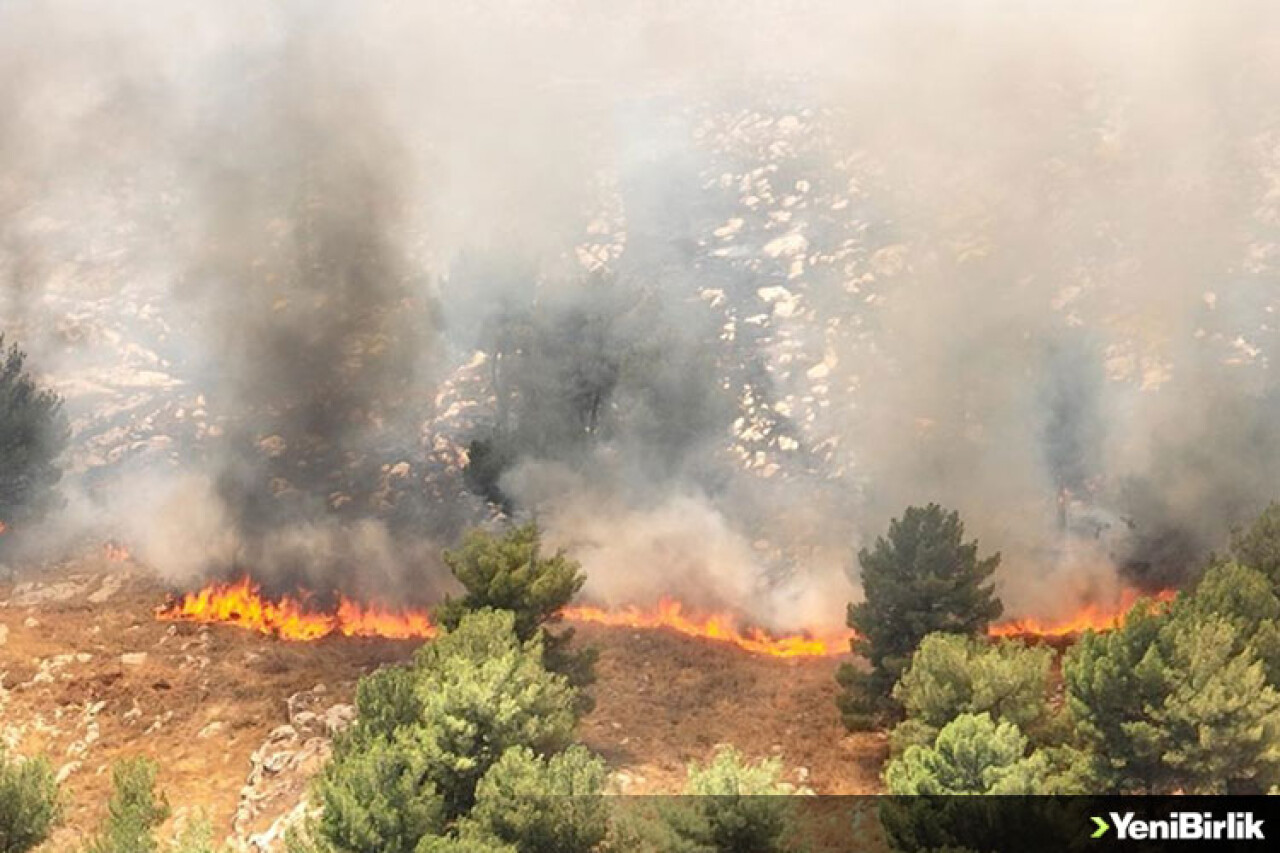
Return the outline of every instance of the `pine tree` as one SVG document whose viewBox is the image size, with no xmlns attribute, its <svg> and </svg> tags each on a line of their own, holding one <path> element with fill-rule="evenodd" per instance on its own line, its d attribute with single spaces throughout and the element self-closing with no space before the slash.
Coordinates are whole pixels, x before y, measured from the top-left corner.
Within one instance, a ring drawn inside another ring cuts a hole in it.
<svg viewBox="0 0 1280 853">
<path fill-rule="evenodd" d="M 445 552 L 443 559 L 466 592 L 462 597 L 448 599 L 437 608 L 436 617 L 444 627 L 455 627 L 466 613 L 485 608 L 501 609 L 514 613 L 516 634 L 524 642 L 541 635 L 548 668 L 566 675 L 575 687 L 585 687 L 594 681 L 594 664 L 598 653 L 593 649 L 569 650 L 572 628 L 552 633 L 547 627 L 559 621 L 559 613 L 580 590 L 586 579 L 580 565 L 561 551 L 549 555 L 542 553 L 540 531 L 534 522 L 513 528 L 501 537 L 480 529 L 468 532 L 459 548 Z M 579 693 L 579 711 L 590 710 L 589 696 Z"/>
<path fill-rule="evenodd" d="M 1095 788 L 1124 793 L 1263 793 L 1280 780 L 1280 693 L 1268 682 L 1266 662 L 1260 657 L 1254 641 L 1272 639 L 1268 602 L 1239 596 L 1258 586 L 1258 574 L 1229 564 L 1211 568 L 1194 594 L 1182 594 L 1168 610 L 1153 612 L 1149 604 L 1141 602 L 1127 615 L 1123 626 L 1104 635 L 1086 634 L 1064 659 L 1063 676 L 1084 776 L 1091 777 Z"/>
<path fill-rule="evenodd" d="M 864 602 L 849 606 L 847 623 L 857 633 L 851 648 L 870 662 L 870 672 L 864 673 L 847 664 L 843 665 L 836 676 L 845 689 L 839 701 L 844 721 L 849 728 L 868 728 L 893 707 L 891 691 L 921 640 L 930 633 L 941 632 L 969 635 L 983 634 L 991 621 L 1003 611 L 988 581 L 1000 562 L 999 554 L 979 560 L 977 542 L 963 542 L 964 529 L 957 512 L 947 512 L 934 503 L 923 508 L 909 507 L 900 520 L 891 521 L 887 537 L 878 538 L 873 548 L 859 551 Z"/>
<path fill-rule="evenodd" d="M 601 794 L 608 774 L 603 762 L 581 746 L 572 746 L 562 752 L 548 757 L 540 756 L 527 747 L 515 747 L 506 751 L 486 774 L 477 787 L 475 806 L 461 822 L 458 832 L 461 837 L 508 844 L 520 853 L 592 853 L 604 839 L 608 830 L 608 807 Z"/>
<path fill-rule="evenodd" d="M 1275 589 L 1280 590 L 1280 503 L 1273 502 L 1247 527 L 1233 531 L 1230 541 L 1230 554 L 1239 563 L 1262 572 L 1268 578 Z"/>
<path fill-rule="evenodd" d="M 1063 670 L 1067 703 L 1082 749 L 1079 757 L 1092 766 L 1080 769 L 1104 790 L 1114 792 L 1151 792 L 1164 789 L 1167 771 L 1161 759 L 1163 750 L 1160 730 L 1152 711 L 1164 700 L 1167 671 L 1156 644 L 1165 620 L 1147 601 L 1139 601 L 1128 611 L 1120 628 L 1104 633 L 1086 632 L 1064 657 Z"/>
<path fill-rule="evenodd" d="M 896 754 L 913 744 L 925 745 L 932 743 L 940 729 L 962 714 L 989 713 L 994 721 L 1014 723 L 1024 733 L 1044 733 L 1052 715 L 1049 705 L 1049 677 L 1054 652 L 1048 647 L 1030 648 L 1020 642 L 1008 640 L 994 642 L 958 635 L 935 633 L 925 637 L 913 656 L 910 665 L 894 689 L 894 696 L 904 709 L 907 718 L 893 730 L 892 741 Z"/>
<path fill-rule="evenodd" d="M 793 803 L 777 796 L 794 793 L 793 789 L 781 781 L 781 763 L 775 758 L 752 764 L 736 750 L 730 747 L 720 749 L 706 766 L 691 765 L 685 793 L 703 798 L 699 807 L 707 829 L 704 839 L 712 849 L 726 853 L 749 850 L 764 853 L 787 850 L 794 831 L 792 809 Z"/>
<path fill-rule="evenodd" d="M 893 849 L 906 851 L 1033 850 L 1043 845 L 1045 838 L 1073 831 L 1079 821 L 1061 802 L 1022 795 L 1058 792 L 1052 785 L 1053 764 L 1045 750 L 1029 751 L 1029 741 L 1013 722 L 996 722 L 990 715 L 965 713 L 946 724 L 929 745 L 913 745 L 887 763 L 884 776 L 889 793 L 900 796 L 885 798 L 879 809 L 879 818 Z M 998 795 L 977 798 L 955 795 Z"/>
<path fill-rule="evenodd" d="M 912 745 L 899 757 L 890 760 L 885 769 L 885 782 L 890 793 L 906 795 L 1003 794 L 1039 794 L 1048 768 L 1043 756 L 1027 754 L 1028 740 L 1013 722 L 995 722 L 989 713 L 979 714 L 961 714 L 942 728 L 931 746 Z"/>
<path fill-rule="evenodd" d="M 1164 748 L 1162 758 L 1178 790 L 1190 794 L 1265 793 L 1280 780 L 1280 693 L 1267 684 L 1265 669 L 1250 647 L 1240 648 L 1237 630 L 1228 620 L 1217 615 L 1201 619 L 1172 619 L 1162 638 L 1170 664 L 1165 699 L 1153 710 L 1152 719 L 1161 731 Z"/>
<path fill-rule="evenodd" d="M 1215 615 L 1228 619 L 1235 629 L 1239 645 L 1250 645 L 1266 669 L 1268 681 L 1272 686 L 1280 686 L 1280 596 L 1268 577 L 1262 571 L 1234 563 L 1217 563 L 1208 568 L 1195 587 L 1193 594 L 1179 596 L 1172 608 L 1174 618 L 1202 618 Z"/>
<path fill-rule="evenodd" d="M 357 722 L 335 741 L 333 758 L 315 783 L 322 814 L 308 832 L 312 840 L 294 838 L 294 849 L 356 853 L 412 853 L 453 842 L 424 840 L 449 835 L 476 802 L 478 786 L 509 749 L 526 749 L 539 758 L 558 753 L 570 744 L 576 719 L 573 711 L 574 691 L 564 677 L 544 669 L 541 634 L 522 642 L 516 634 L 513 613 L 484 609 L 463 616 L 456 627 L 421 648 L 410 666 L 373 675 L 357 689 Z"/>
<path fill-rule="evenodd" d="M 0 521 L 8 523 L 37 515 L 48 508 L 52 495 L 52 489 L 62 475 L 55 461 L 65 447 L 69 437 L 69 429 L 60 397 L 52 391 L 40 389 L 25 370 L 26 354 L 15 344 L 4 350 L 4 336 L 0 333 Z"/>
</svg>

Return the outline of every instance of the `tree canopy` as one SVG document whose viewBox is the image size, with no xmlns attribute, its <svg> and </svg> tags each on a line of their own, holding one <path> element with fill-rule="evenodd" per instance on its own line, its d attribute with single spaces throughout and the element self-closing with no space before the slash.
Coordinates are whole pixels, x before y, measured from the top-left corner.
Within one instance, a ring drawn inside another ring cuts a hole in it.
<svg viewBox="0 0 1280 853">
<path fill-rule="evenodd" d="M 900 752 L 911 744 L 931 744 L 940 729 L 962 714 L 988 713 L 996 722 L 1011 722 L 1023 732 L 1044 731 L 1052 714 L 1049 704 L 1049 681 L 1053 652 L 1049 647 L 1029 647 L 1012 639 L 989 642 L 984 639 L 936 632 L 926 637 L 915 652 L 908 668 L 894 688 L 894 697 L 903 707 L 906 717 L 893 731 L 894 752 Z"/>
<path fill-rule="evenodd" d="M 964 528 L 958 514 L 931 503 L 925 507 L 909 507 L 901 518 L 891 521 L 887 536 L 879 537 L 872 548 L 859 551 L 864 601 L 849 606 L 847 623 L 856 633 L 851 648 L 870 663 L 870 673 L 863 673 L 847 663 L 837 675 L 845 690 L 839 700 L 844 721 L 851 729 L 871 726 L 892 706 L 891 691 L 921 640 L 930 633 L 981 634 L 1003 610 L 989 581 L 1000 561 L 999 554 L 979 559 L 977 542 L 964 542 Z"/>
<path fill-rule="evenodd" d="M 585 581 L 580 564 L 561 551 L 546 555 L 542 550 L 541 533 L 534 522 L 512 528 L 501 536 L 480 528 L 468 532 L 458 548 L 444 552 L 444 561 L 466 592 L 460 597 L 446 599 L 436 610 L 436 619 L 447 628 L 456 627 L 465 614 L 486 608 L 506 610 L 513 615 L 516 635 L 523 642 L 540 636 L 548 668 L 565 675 L 575 687 L 585 687 L 594 681 L 594 668 L 597 652 L 590 648 L 570 650 L 572 628 L 553 632 L 547 627 L 559 621 L 559 613 L 581 589 Z M 578 710 L 590 710 L 590 696 L 579 693 Z"/>
<path fill-rule="evenodd" d="M 8 523 L 39 514 L 48 508 L 52 495 L 52 489 L 62 475 L 55 461 L 66 446 L 69 436 L 68 422 L 63 411 L 61 398 L 53 391 L 40 388 L 26 370 L 26 355 L 15 343 L 4 349 L 4 336 L 0 333 L 0 520 Z"/>
</svg>

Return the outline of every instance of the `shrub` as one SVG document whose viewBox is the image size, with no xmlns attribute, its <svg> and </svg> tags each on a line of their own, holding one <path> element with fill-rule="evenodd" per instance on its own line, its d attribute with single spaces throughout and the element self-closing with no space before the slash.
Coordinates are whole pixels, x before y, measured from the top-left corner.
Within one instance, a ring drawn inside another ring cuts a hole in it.
<svg viewBox="0 0 1280 853">
<path fill-rule="evenodd" d="M 10 757 L 0 745 L 0 853 L 24 853 L 44 841 L 61 818 L 62 809 L 61 799 L 53 771 L 44 759 L 23 760 Z"/>
<path fill-rule="evenodd" d="M 108 815 L 101 830 L 88 845 L 87 853 L 153 853 L 159 848 L 153 832 L 170 814 L 169 806 L 163 795 L 157 796 L 155 786 L 158 765 L 146 758 L 130 758 L 115 763 L 112 768 L 112 794 L 108 803 Z"/>
</svg>

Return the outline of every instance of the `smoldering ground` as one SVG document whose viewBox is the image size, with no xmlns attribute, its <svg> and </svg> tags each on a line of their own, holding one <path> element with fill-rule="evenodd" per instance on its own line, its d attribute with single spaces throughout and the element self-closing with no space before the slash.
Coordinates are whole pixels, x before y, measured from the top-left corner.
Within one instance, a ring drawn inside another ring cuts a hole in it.
<svg viewBox="0 0 1280 853">
<path fill-rule="evenodd" d="M 1001 586 L 1011 612 L 1041 612 L 1134 583 L 1158 587 L 1186 578 L 1229 529 L 1276 495 L 1273 353 L 1280 156 L 1275 59 L 1280 14 L 1264 3 L 1009 4 L 933 3 L 928 14 L 836 2 L 612 4 L 607 14 L 584 3 L 112 3 L 56 2 L 0 4 L 0 249 L 6 317 L 53 379 L 67 389 L 130 341 L 155 356 L 147 369 L 173 380 L 154 395 L 198 399 L 220 426 L 160 451 L 85 462 L 67 485 L 94 484 L 48 535 L 83 519 L 128 534 L 138 555 L 175 580 L 247 569 L 269 582 L 430 599 L 440 587 L 434 551 L 490 512 L 479 492 L 518 516 L 532 514 L 588 565 L 590 595 L 620 604 L 676 594 L 781 626 L 834 621 L 857 585 L 853 552 L 907 504 L 938 500 L 958 508 L 985 551 L 1002 550 Z M 146 305 L 92 339 L 63 335 L 66 318 L 108 299 Z M 99 389 L 68 400 L 84 425 L 113 400 Z M 464 483 L 456 451 L 470 445 L 473 477 Z M 142 404 L 122 416 L 132 430 L 150 414 Z"/>
</svg>

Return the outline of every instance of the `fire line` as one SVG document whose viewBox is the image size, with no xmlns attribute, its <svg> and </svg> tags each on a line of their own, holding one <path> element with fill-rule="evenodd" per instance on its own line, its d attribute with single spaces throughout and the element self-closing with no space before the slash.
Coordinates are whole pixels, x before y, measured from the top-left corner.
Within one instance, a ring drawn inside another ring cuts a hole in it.
<svg viewBox="0 0 1280 853">
<path fill-rule="evenodd" d="M 362 604 L 340 595 L 332 608 L 319 608 L 307 593 L 270 600 L 253 580 L 247 577 L 234 582 L 212 584 L 167 602 L 155 611 L 160 620 L 233 625 L 290 641 L 313 641 L 331 635 L 396 639 L 430 639 L 439 631 L 425 610 L 397 609 L 374 604 Z M 666 629 L 688 636 L 733 645 L 750 653 L 780 658 L 820 657 L 846 654 L 854 634 L 850 630 L 776 635 L 757 627 L 743 627 L 732 614 L 701 614 L 689 612 L 680 601 L 663 598 L 654 609 L 631 607 L 608 609 L 587 605 L 571 605 L 560 613 L 566 621 L 642 629 Z M 1057 621 L 1020 619 L 992 625 L 987 632 L 993 637 L 1058 638 L 1076 635 L 1086 630 L 1108 630 L 1115 627 L 1140 596 L 1136 591 L 1126 591 L 1113 609 L 1090 603 L 1071 616 Z M 1170 590 L 1154 595 L 1156 601 L 1170 601 L 1175 593 Z"/>
</svg>

